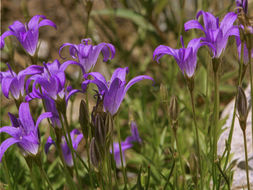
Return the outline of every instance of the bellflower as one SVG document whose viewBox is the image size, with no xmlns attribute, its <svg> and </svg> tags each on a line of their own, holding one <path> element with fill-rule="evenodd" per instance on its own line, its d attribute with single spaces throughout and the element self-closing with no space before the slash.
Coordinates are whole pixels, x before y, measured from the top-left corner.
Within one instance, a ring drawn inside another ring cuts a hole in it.
<svg viewBox="0 0 253 190">
<path fill-rule="evenodd" d="M 87 38 L 88 39 L 83 39 L 80 44 L 76 45 L 77 44 L 65 43 L 60 47 L 59 54 L 61 58 L 61 52 L 64 47 L 69 46 L 69 52 L 72 58 L 74 59 L 78 59 L 78 63 L 77 61 L 69 60 L 62 64 L 65 65 L 74 64 L 79 65 L 82 70 L 83 74 L 89 72 L 95 65 L 99 55 L 101 51 L 104 57 L 103 61 L 105 62 L 109 60 L 114 58 L 115 53 L 115 49 L 113 45 L 109 43 L 101 43 L 97 45 L 92 45 L 88 43 L 90 42 L 91 44 L 91 39 Z"/>
<path fill-rule="evenodd" d="M 56 28 L 56 26 L 53 22 L 42 15 L 35 15 L 37 16 L 33 16 L 29 22 L 24 24 L 19 21 L 15 21 L 12 25 L 9 26 L 9 30 L 3 33 L 0 38 L 0 46 L 1 50 L 5 45 L 4 40 L 7 36 L 15 36 L 17 39 L 21 44 L 26 51 L 32 56 L 35 54 L 37 48 L 39 33 L 39 29 L 40 27 L 48 25 L 53 27 Z M 42 19 L 41 21 L 39 20 Z"/>
<path fill-rule="evenodd" d="M 201 42 L 201 38 L 193 39 L 189 42 L 187 48 L 185 48 L 183 38 L 181 37 L 182 48 L 178 49 L 174 49 L 167 46 L 161 45 L 157 47 L 154 51 L 153 55 L 153 59 L 155 59 L 158 63 L 159 61 L 159 59 L 165 55 L 170 55 L 174 57 L 179 67 L 183 74 L 190 78 L 191 77 L 193 76 L 196 68 L 197 62 L 197 53 L 199 48 L 204 45 L 212 46 L 213 45 L 207 42 Z"/>
<path fill-rule="evenodd" d="M 28 93 L 28 89 L 29 85 L 32 81 L 34 81 L 32 90 L 31 94 L 30 92 L 26 98 L 27 102 L 28 101 L 34 98 L 44 98 L 44 96 L 47 96 L 55 100 L 57 100 L 58 97 L 62 99 L 65 98 L 66 102 L 67 102 L 71 95 L 79 91 L 77 90 L 72 90 L 70 86 L 67 90 L 69 90 L 69 94 L 66 93 L 65 86 L 65 75 L 64 71 L 66 68 L 65 66 L 60 64 L 58 60 L 53 61 L 55 62 L 49 63 L 45 63 L 43 72 L 41 74 L 35 75 L 29 78 L 26 84 L 26 89 Z M 41 89 L 37 88 L 37 84 L 39 84 L 41 88 Z"/>
<path fill-rule="evenodd" d="M 199 11 L 197 14 L 196 18 L 198 19 L 202 14 L 203 17 L 204 27 L 201 25 L 199 21 L 195 20 L 191 20 L 185 23 L 184 26 L 185 31 L 187 31 L 191 29 L 198 29 L 202 30 L 205 34 L 205 37 L 200 38 L 203 42 L 207 42 L 212 44 L 214 48 L 211 48 L 212 53 L 214 58 L 219 58 L 223 50 L 225 49 L 229 36 L 239 36 L 239 31 L 237 26 L 233 26 L 234 23 L 237 18 L 237 14 L 232 12 L 227 13 L 220 24 L 218 16 L 217 18 L 209 12 Z"/>
<path fill-rule="evenodd" d="M 58 111 L 57 110 L 55 101 L 51 98 L 47 96 L 43 96 L 43 97 L 45 108 L 47 112 L 50 112 L 54 115 L 50 118 L 52 126 L 55 127 L 61 128 L 61 124 Z"/>
<path fill-rule="evenodd" d="M 63 156 L 67 165 L 70 167 L 73 166 L 73 160 L 71 152 L 64 137 L 63 136 L 62 141 L 61 147 L 63 154 Z M 77 129 L 75 129 L 71 131 L 70 134 L 73 146 L 73 147 L 76 151 L 79 144 L 83 137 L 83 133 L 82 135 Z M 45 145 L 45 152 L 48 153 L 50 147 L 53 143 L 55 146 L 55 142 L 51 139 L 53 138 L 49 137 Z"/>
<path fill-rule="evenodd" d="M 39 116 L 35 126 L 30 112 L 29 105 L 28 103 L 22 103 L 19 108 L 19 118 L 17 118 L 13 115 L 9 113 L 10 121 L 11 119 L 12 126 L 5 126 L 1 128 L 0 129 L 0 133 L 4 132 L 9 134 L 11 137 L 2 142 L 0 146 L 0 162 L 2 158 L 2 157 L 5 152 L 11 145 L 16 144 L 23 150 L 24 155 L 29 154 L 36 155 L 38 152 L 40 142 L 38 134 L 38 126 L 43 119 L 46 118 L 52 117 L 52 114 L 48 112 L 44 113 Z"/>
<path fill-rule="evenodd" d="M 25 77 L 28 75 L 33 75 L 41 73 L 43 71 L 43 67 L 39 66 L 32 65 L 25 69 L 21 71 L 17 74 L 12 70 L 9 64 L 6 65 L 9 67 L 9 70 L 5 72 L 0 72 L 0 82 L 2 87 L 2 91 L 5 97 L 8 98 L 9 98 L 9 93 L 11 93 L 14 99 L 19 99 L 20 95 L 23 96 L 24 94 L 24 89 Z"/>
<path fill-rule="evenodd" d="M 131 136 L 129 136 L 124 140 L 126 141 L 121 142 L 122 154 L 123 160 L 123 164 L 125 164 L 125 157 L 124 152 L 128 149 L 132 148 L 134 143 L 136 142 L 141 143 L 141 138 L 140 138 L 136 123 L 135 122 L 131 122 Z M 121 163 L 120 150 L 118 142 L 113 144 L 114 148 L 114 156 L 116 163 L 117 167 L 120 167 L 121 165 Z"/>
<path fill-rule="evenodd" d="M 146 75 L 141 75 L 134 78 L 127 83 L 126 83 L 125 79 L 127 72 L 128 74 L 128 69 L 127 67 L 125 68 L 120 68 L 116 69 L 112 75 L 111 79 L 108 83 L 102 74 L 97 72 L 93 72 L 83 75 L 86 80 L 82 83 L 82 87 L 85 92 L 86 88 L 89 83 L 94 83 L 98 88 L 99 92 L 103 97 L 103 103 L 104 109 L 105 111 L 109 111 L 111 115 L 115 115 L 118 110 L 121 103 L 128 89 L 134 84 L 142 80 L 147 79 L 152 80 L 154 79 Z M 88 76 L 91 76 L 95 79 L 91 80 L 88 80 Z"/>
</svg>

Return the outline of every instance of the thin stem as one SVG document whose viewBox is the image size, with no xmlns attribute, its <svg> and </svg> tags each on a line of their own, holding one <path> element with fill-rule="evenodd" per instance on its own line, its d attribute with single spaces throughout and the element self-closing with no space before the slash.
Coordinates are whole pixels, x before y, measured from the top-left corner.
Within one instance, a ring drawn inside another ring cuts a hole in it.
<svg viewBox="0 0 253 190">
<path fill-rule="evenodd" d="M 126 172 L 123 161 L 123 157 L 121 143 L 121 138 L 119 124 L 117 127 L 118 138 L 118 142 L 120 150 L 120 155 L 122 170 L 123 170 L 124 182 L 125 186 L 124 189 L 127 189 L 127 179 Z"/>
<path fill-rule="evenodd" d="M 114 147 L 113 136 L 112 139 L 112 154 L 111 158 L 113 159 L 113 167 L 114 173 L 115 183 L 116 189 L 118 189 L 118 185 L 117 174 L 115 163 L 114 154 Z"/>
<path fill-rule="evenodd" d="M 12 190 L 13 188 L 11 182 L 9 171 L 7 165 L 7 164 L 4 156 L 3 158 L 3 165 L 5 177 L 8 184 L 8 189 Z"/>
<path fill-rule="evenodd" d="M 248 190 L 250 190 L 249 174 L 248 161 L 247 146 L 246 134 L 246 130 L 243 130 L 244 145 L 245 153 L 246 168 L 247 182 L 247 184 Z"/>
<path fill-rule="evenodd" d="M 40 189 L 36 178 L 35 176 L 37 176 L 33 174 L 32 160 L 31 159 L 27 157 L 28 158 L 25 158 L 27 164 L 29 168 L 30 173 L 32 181 L 33 185 L 34 183 L 34 188 L 35 190 L 39 190 Z"/>
<path fill-rule="evenodd" d="M 176 147 L 178 152 L 179 157 L 180 165 L 182 171 L 183 179 L 183 189 L 185 189 L 185 172 L 182 159 L 181 151 L 179 147 L 180 147 L 177 136 L 176 131 L 174 131 L 174 135 L 176 143 Z"/>
<path fill-rule="evenodd" d="M 200 188 L 201 187 L 202 190 L 203 188 L 203 182 L 202 167 L 201 159 L 200 150 L 199 139 L 199 135 L 197 123 L 196 118 L 195 108 L 194 97 L 194 91 L 189 89 L 191 97 L 191 101 L 193 114 L 194 122 L 196 137 L 197 147 L 197 152 L 199 164 L 200 180 L 201 184 Z"/>
<path fill-rule="evenodd" d="M 43 165 L 39 165 L 39 168 L 43 176 L 47 182 L 48 184 L 49 189 L 53 190 L 52 184 L 51 183 L 45 171 L 42 166 Z"/>
<path fill-rule="evenodd" d="M 250 93 L 251 97 L 251 122 L 252 138 L 252 150 L 253 148 L 253 77 L 252 72 L 251 57 L 251 49 L 248 49 L 248 55 L 249 61 L 248 65 L 249 63 L 250 75 L 250 80 L 251 94 Z"/>
</svg>

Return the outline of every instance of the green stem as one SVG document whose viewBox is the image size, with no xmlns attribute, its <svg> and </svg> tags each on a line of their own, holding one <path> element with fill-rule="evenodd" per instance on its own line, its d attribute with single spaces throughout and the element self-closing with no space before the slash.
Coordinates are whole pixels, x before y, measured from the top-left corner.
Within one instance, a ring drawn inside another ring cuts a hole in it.
<svg viewBox="0 0 253 190">
<path fill-rule="evenodd" d="M 3 165 L 5 177 L 8 184 L 8 189 L 13 190 L 11 189 L 15 189 L 12 187 L 12 185 L 9 172 L 5 158 L 4 156 L 2 160 L 3 160 Z"/>
<path fill-rule="evenodd" d="M 197 152 L 199 164 L 200 180 L 201 184 L 200 189 L 203 189 L 203 182 L 202 167 L 201 159 L 200 150 L 199 139 L 199 135 L 197 123 L 195 109 L 194 97 L 194 93 L 193 89 L 191 90 L 189 89 L 191 97 L 191 101 L 193 114 L 194 121 L 195 131 L 197 146 Z"/>
<path fill-rule="evenodd" d="M 251 122 L 252 138 L 252 150 L 253 148 L 253 77 L 252 72 L 251 57 L 251 49 L 248 49 L 248 55 L 249 61 L 248 65 L 249 63 L 250 75 L 250 80 L 251 94 L 250 92 L 251 98 Z"/>
<path fill-rule="evenodd" d="M 246 134 L 246 130 L 243 130 L 244 145 L 245 153 L 246 168 L 247 182 L 248 190 L 250 190 L 249 174 L 248 161 L 247 146 Z"/>
<path fill-rule="evenodd" d="M 33 174 L 32 160 L 31 159 L 27 157 L 28 158 L 25 158 L 27 164 L 29 168 L 30 173 L 32 181 L 34 185 L 35 190 L 39 190 L 40 189 L 36 178 L 35 176 L 37 176 Z"/>
<path fill-rule="evenodd" d="M 185 170 L 184 169 L 182 157 L 180 148 L 178 147 L 180 147 L 177 136 L 175 129 L 174 131 L 174 135 L 176 143 L 176 147 L 178 151 L 179 158 L 181 170 L 182 170 L 183 180 L 183 189 L 185 189 Z"/>
<path fill-rule="evenodd" d="M 123 157 L 121 143 L 121 137 L 119 125 L 117 125 L 118 140 L 119 148 L 120 148 L 120 152 L 121 164 L 123 172 L 124 179 L 124 183 L 125 185 L 124 189 L 127 189 L 127 179 L 126 172 L 123 161 Z"/>
<path fill-rule="evenodd" d="M 47 182 L 48 184 L 49 189 L 53 190 L 52 184 L 51 183 L 45 171 L 42 166 L 43 165 L 39 165 L 39 168 L 43 176 Z"/>
<path fill-rule="evenodd" d="M 117 174 L 115 163 L 114 154 L 114 147 L 113 136 L 112 139 L 112 154 L 111 158 L 113 159 L 113 167 L 114 173 L 115 183 L 116 189 L 118 189 L 118 185 Z"/>
</svg>

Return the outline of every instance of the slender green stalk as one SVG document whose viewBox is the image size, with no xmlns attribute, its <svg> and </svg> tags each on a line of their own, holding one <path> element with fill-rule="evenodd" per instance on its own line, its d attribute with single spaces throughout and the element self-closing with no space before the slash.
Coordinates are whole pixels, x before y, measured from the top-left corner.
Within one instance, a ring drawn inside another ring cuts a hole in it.
<svg viewBox="0 0 253 190">
<path fill-rule="evenodd" d="M 125 185 L 124 189 L 127 189 L 127 181 L 126 170 L 124 166 L 123 159 L 122 149 L 121 144 L 121 137 L 119 125 L 117 127 L 118 138 L 118 142 L 120 150 L 121 165 L 122 167 L 124 179 L 124 183 Z"/>
<path fill-rule="evenodd" d="M 34 183 L 34 188 L 35 190 L 39 190 L 40 189 L 38 183 L 38 182 L 35 176 L 37 176 L 33 174 L 33 170 L 32 161 L 31 159 L 27 157 L 28 158 L 25 158 L 27 164 L 29 168 L 30 173 L 32 181 L 33 185 Z"/>
<path fill-rule="evenodd" d="M 179 158 L 181 170 L 182 170 L 183 180 L 183 189 L 185 189 L 185 170 L 184 169 L 182 157 L 180 147 L 177 136 L 176 131 L 174 131 L 174 135 L 176 143 L 176 147 L 178 151 Z"/>
<path fill-rule="evenodd" d="M 45 180 L 47 181 L 49 189 L 53 190 L 52 184 L 51 183 L 45 171 L 42 166 L 43 165 L 38 165 L 41 172 Z"/>
<path fill-rule="evenodd" d="M 118 189 L 118 185 L 117 174 L 115 163 L 114 154 L 114 147 L 113 136 L 112 139 L 112 157 L 111 157 L 113 160 L 113 169 L 114 173 L 115 183 L 116 189 Z"/>
<path fill-rule="evenodd" d="M 252 72 L 251 57 L 251 49 L 248 49 L 248 55 L 249 61 L 248 65 L 249 63 L 250 76 L 250 80 L 251 94 L 250 92 L 251 98 L 251 122 L 252 138 L 252 150 L 253 148 L 253 76 Z"/>
<path fill-rule="evenodd" d="M 13 189 L 11 181 L 9 172 L 8 167 L 4 156 L 2 160 L 3 161 L 3 165 L 5 177 L 8 184 L 8 189 L 12 190 Z"/>
<path fill-rule="evenodd" d="M 247 184 L 248 190 L 250 190 L 249 174 L 248 161 L 247 146 L 246 134 L 246 130 L 243 130 L 244 145 L 245 153 L 246 168 L 247 182 Z"/>
<path fill-rule="evenodd" d="M 196 138 L 197 148 L 197 152 L 199 164 L 200 180 L 200 189 L 203 189 L 203 181 L 202 168 L 201 157 L 200 150 L 199 139 L 199 135 L 197 123 L 196 119 L 195 106 L 194 97 L 194 93 L 193 89 L 191 89 L 193 90 L 189 89 L 191 97 L 192 110 L 193 114 L 194 121 L 195 131 Z"/>
<path fill-rule="evenodd" d="M 108 180 L 110 190 L 111 189 L 113 189 L 112 186 L 112 180 L 111 165 L 111 159 L 108 157 L 110 157 L 109 153 L 109 150 L 105 152 L 105 160 L 107 168 Z"/>
</svg>

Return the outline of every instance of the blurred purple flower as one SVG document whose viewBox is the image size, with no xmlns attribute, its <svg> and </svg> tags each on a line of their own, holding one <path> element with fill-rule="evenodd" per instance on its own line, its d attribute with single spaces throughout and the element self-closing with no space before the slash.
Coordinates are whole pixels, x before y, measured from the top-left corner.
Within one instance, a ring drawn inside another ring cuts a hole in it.
<svg viewBox="0 0 253 190">
<path fill-rule="evenodd" d="M 42 15 L 35 15 L 37 16 L 33 16 L 29 22 L 24 24 L 19 21 L 15 21 L 12 25 L 9 26 L 9 30 L 3 33 L 0 38 L 0 47 L 1 49 L 5 46 L 4 39 L 8 36 L 14 35 L 26 51 L 32 56 L 35 54 L 37 48 L 39 33 L 39 29 L 40 27 L 48 25 L 56 28 L 56 26 L 53 22 Z M 43 19 L 40 21 L 38 20 Z"/>
<path fill-rule="evenodd" d="M 2 143 L 0 147 L 0 162 L 4 153 L 11 145 L 16 144 L 23 150 L 24 155 L 29 154 L 37 155 L 35 154 L 37 154 L 40 142 L 38 134 L 38 126 L 43 119 L 46 118 L 52 117 L 52 113 L 47 112 L 40 115 L 37 120 L 36 125 L 34 125 L 34 122 L 31 115 L 29 105 L 28 103 L 22 103 L 19 108 L 19 118 L 17 118 L 13 115 L 9 113 L 10 121 L 11 119 L 12 126 L 5 126 L 1 128 L 0 129 L 0 133 L 4 132 L 7 133 L 12 136 L 4 141 Z"/>
<path fill-rule="evenodd" d="M 51 98 L 47 96 L 44 96 L 43 98 L 46 111 L 49 112 L 50 112 L 54 115 L 50 118 L 52 126 L 55 127 L 61 128 L 61 124 L 58 111 L 57 110 L 55 101 Z"/>
<path fill-rule="evenodd" d="M 82 89 L 85 91 L 89 83 L 93 83 L 97 85 L 99 92 L 103 97 L 103 103 L 104 109 L 105 111 L 109 111 L 112 115 L 116 114 L 123 99 L 128 89 L 134 84 L 142 80 L 147 79 L 154 81 L 152 80 L 154 79 L 146 75 L 141 75 L 134 78 L 127 83 L 126 83 L 125 79 L 127 72 L 128 74 L 128 69 L 127 67 L 125 68 L 119 68 L 115 70 L 109 82 L 107 82 L 103 75 L 97 72 L 92 72 L 84 75 L 85 80 L 82 84 Z M 92 80 L 88 80 L 88 76 L 91 76 L 95 78 Z"/>
<path fill-rule="evenodd" d="M 14 99 L 19 99 L 20 95 L 23 96 L 24 94 L 24 89 L 25 77 L 28 75 L 34 75 L 42 72 L 44 67 L 32 65 L 25 69 L 19 72 L 18 75 L 13 71 L 8 63 L 7 62 L 7 66 L 9 67 L 9 70 L 5 72 L 0 72 L 0 82 L 2 87 L 2 91 L 5 97 L 8 98 L 9 98 L 9 93 L 11 93 Z"/>
<path fill-rule="evenodd" d="M 198 29 L 202 30 L 205 34 L 205 37 L 200 38 L 203 42 L 207 42 L 212 44 L 213 46 L 214 47 L 210 46 L 209 47 L 213 53 L 213 57 L 218 58 L 221 54 L 224 49 L 225 49 L 229 36 L 239 36 L 239 32 L 238 27 L 233 25 L 235 21 L 237 18 L 237 14 L 232 12 L 227 13 L 223 19 L 221 23 L 219 23 L 219 17 L 215 18 L 211 13 L 202 11 L 198 11 L 196 18 L 198 19 L 202 14 L 203 17 L 204 27 L 201 25 L 199 21 L 195 20 L 191 20 L 185 23 L 184 26 L 185 31 L 187 31 L 191 29 Z"/>
<path fill-rule="evenodd" d="M 64 62 L 63 65 L 75 64 L 80 66 L 82 70 L 83 74 L 89 72 L 95 65 L 97 61 L 99 55 L 101 51 L 104 57 L 103 61 L 105 62 L 109 60 L 114 58 L 115 53 L 115 49 L 113 45 L 109 43 L 101 43 L 97 45 L 92 46 L 94 45 L 89 44 L 89 41 L 91 44 L 91 39 L 87 38 L 88 39 L 82 39 L 81 44 L 75 45 L 77 44 L 65 43 L 60 47 L 59 54 L 62 58 L 61 53 L 62 49 L 67 46 L 71 46 L 69 48 L 69 52 L 73 59 L 78 59 L 78 62 L 71 60 Z"/>
<path fill-rule="evenodd" d="M 184 43 L 182 36 L 181 37 L 182 48 L 178 49 L 173 49 L 167 46 L 161 45 L 157 47 L 154 51 L 153 55 L 153 59 L 155 59 L 158 63 L 160 58 L 167 54 L 168 55 L 172 55 L 175 59 L 177 63 L 183 74 L 190 78 L 191 77 L 193 76 L 196 68 L 197 62 L 197 53 L 199 48 L 204 45 L 212 46 L 213 45 L 207 42 L 201 42 L 201 38 L 193 39 L 189 42 L 187 48 L 185 48 Z"/>
<path fill-rule="evenodd" d="M 45 97 L 43 96 L 47 96 L 55 100 L 59 98 L 64 99 L 64 97 L 67 103 L 69 99 L 74 93 L 79 92 L 79 90 L 73 89 L 70 87 L 67 88 L 67 91 L 69 91 L 68 95 L 65 88 L 65 74 L 64 72 L 66 68 L 65 66 L 60 64 L 58 60 L 53 61 L 55 62 L 49 63 L 45 63 L 44 66 L 44 71 L 40 74 L 34 75 L 27 80 L 26 86 L 26 90 L 28 93 L 28 89 L 31 82 L 34 81 L 32 89 L 32 92 L 27 94 L 26 100 L 28 101 L 34 98 L 38 98 L 41 99 Z M 39 84 L 41 88 L 42 89 L 38 88 L 37 84 Z"/>
<path fill-rule="evenodd" d="M 129 136 L 124 140 L 126 141 L 121 142 L 122 154 L 123 160 L 123 164 L 125 164 L 125 157 L 124 152 L 128 149 L 132 148 L 134 143 L 136 142 L 141 143 L 141 138 L 140 138 L 136 123 L 132 121 L 131 124 L 131 136 Z M 120 152 L 119 143 L 115 143 L 113 144 L 114 148 L 114 157 L 117 167 L 121 167 L 121 161 Z"/>
<path fill-rule="evenodd" d="M 248 0 L 236 0 L 236 3 L 237 7 L 241 7 L 246 15 L 248 11 Z"/>
<path fill-rule="evenodd" d="M 244 42 L 243 53 L 243 61 L 246 66 L 249 62 L 249 58 L 248 51 L 246 44 L 246 42 Z M 239 61 L 241 58 L 241 42 L 240 37 L 236 37 L 236 41 L 237 47 Z M 253 49 L 251 49 L 251 58 L 253 58 Z"/>
<path fill-rule="evenodd" d="M 71 152 L 64 137 L 62 137 L 62 142 L 61 147 L 66 164 L 70 167 L 73 166 L 73 160 Z M 83 133 L 82 135 L 77 129 L 75 129 L 70 132 L 70 134 L 71 138 L 73 147 L 76 151 L 77 149 L 77 148 L 80 142 L 83 137 Z M 48 153 L 50 147 L 53 143 L 55 146 L 55 142 L 51 139 L 53 138 L 49 137 L 45 145 L 45 152 Z"/>
</svg>

